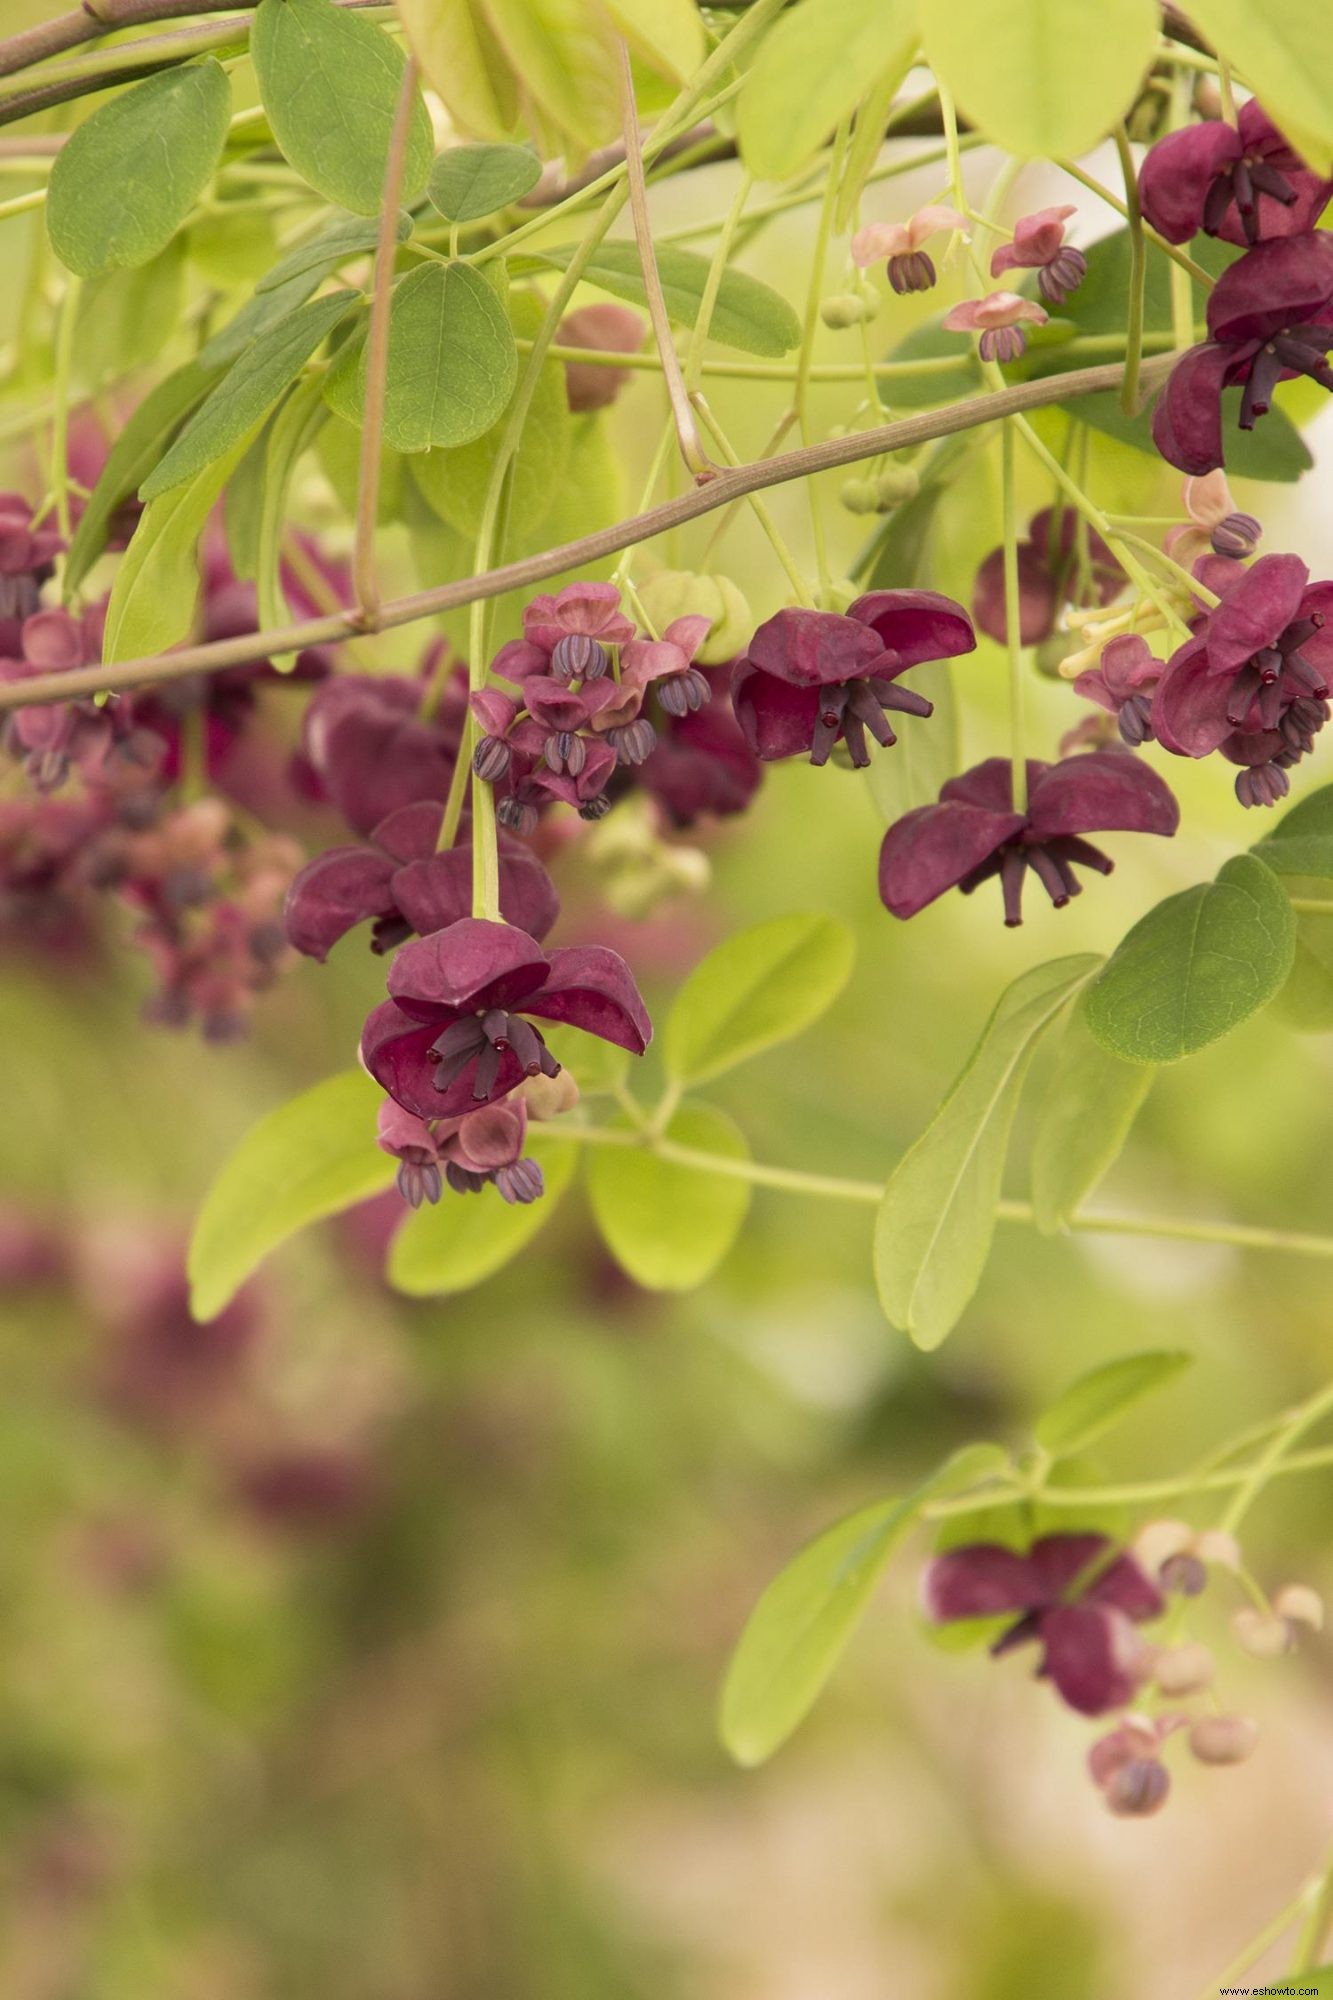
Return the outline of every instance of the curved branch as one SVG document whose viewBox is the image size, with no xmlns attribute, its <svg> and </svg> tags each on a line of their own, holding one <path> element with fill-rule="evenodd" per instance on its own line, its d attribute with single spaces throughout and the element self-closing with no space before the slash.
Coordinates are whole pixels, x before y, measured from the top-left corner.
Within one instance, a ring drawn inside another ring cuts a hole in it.
<svg viewBox="0 0 1333 2000">
<path fill-rule="evenodd" d="M 1060 403 L 1079 396 L 1118 389 L 1123 365 L 1115 363 L 1041 378 L 966 399 L 884 425 L 725 470 L 707 484 L 596 533 L 478 575 L 388 601 L 380 609 L 378 629 L 394 628 L 553 577 L 641 542 L 765 488 L 961 432 L 1019 412 Z M 0 685 L 0 711 L 173 681 L 348 638 L 360 630 L 354 609 L 342 613 L 107 666 L 91 666 Z M 1170 353 L 1144 365 L 1144 377 L 1153 388 L 1177 357 Z"/>
</svg>

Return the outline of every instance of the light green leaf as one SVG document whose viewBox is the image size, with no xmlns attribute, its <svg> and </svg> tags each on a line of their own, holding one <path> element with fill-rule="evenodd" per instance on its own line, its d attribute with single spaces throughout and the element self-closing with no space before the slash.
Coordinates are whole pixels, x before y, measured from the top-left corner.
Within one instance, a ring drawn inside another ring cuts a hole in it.
<svg viewBox="0 0 1333 2000">
<path fill-rule="evenodd" d="M 770 286 L 742 271 L 728 267 L 722 278 L 710 324 L 710 338 L 754 354 L 778 358 L 800 345 L 800 325 L 792 306 Z M 689 328 L 696 324 L 709 265 L 705 257 L 669 244 L 657 245 L 657 264 L 671 323 Z M 635 244 L 620 240 L 604 243 L 593 254 L 583 275 L 586 282 L 630 302 L 643 305 L 646 300 Z M 574 252 L 570 245 L 533 252 L 545 261 L 563 270 Z"/>
<path fill-rule="evenodd" d="M 476 143 L 451 147 L 437 157 L 427 189 L 428 197 L 435 209 L 450 222 L 461 223 L 488 216 L 518 200 L 535 186 L 542 172 L 541 163 L 529 148 L 517 145 Z"/>
<path fill-rule="evenodd" d="M 565 134 L 584 152 L 612 137 L 619 127 L 614 61 L 598 10 L 587 0 L 486 0 L 485 17 L 518 79 L 521 89 L 558 132 Z"/>
<path fill-rule="evenodd" d="M 1305 895 L 1314 900 L 1329 899 L 1330 853 L 1333 848 L 1333 784 L 1319 788 L 1288 810 L 1252 852 L 1283 877 L 1288 894 Z M 1295 958 L 1291 973 L 1273 1006 L 1288 1025 L 1302 1032 L 1324 1032 L 1333 1027 L 1333 916 L 1303 911 L 1298 914 Z"/>
<path fill-rule="evenodd" d="M 446 1188 L 438 1204 L 423 1207 L 408 1217 L 393 1239 L 385 1275 L 394 1289 L 413 1297 L 443 1296 L 467 1290 L 489 1278 L 514 1259 L 550 1219 L 573 1178 L 578 1164 L 578 1147 L 554 1134 L 531 1129 L 525 1153 L 541 1167 L 545 1184 L 544 1196 L 529 1204 L 509 1204 L 491 1187 L 475 1195 L 459 1195 Z"/>
<path fill-rule="evenodd" d="M 673 1082 L 691 1085 L 703 1082 L 805 1030 L 832 1005 L 849 980 L 855 957 L 855 939 L 847 927 L 834 918 L 815 913 L 791 915 L 745 929 L 722 942 L 693 970 L 678 992 L 666 1022 L 663 1038 L 666 1071 Z"/>
<path fill-rule="evenodd" d="M 217 379 L 221 370 L 194 359 L 162 379 L 138 405 L 116 437 L 70 544 L 63 585 L 70 594 L 80 585 L 105 548 L 114 514 L 134 494 L 162 453 L 176 428 Z"/>
<path fill-rule="evenodd" d="M 745 81 L 737 106 L 738 139 L 743 161 L 750 172 L 760 179 L 783 180 L 804 166 L 885 70 L 893 70 L 900 83 L 910 64 L 918 35 L 915 0 L 803 0 L 786 11 L 765 38 Z"/>
<path fill-rule="evenodd" d="M 46 216 L 51 245 L 69 270 L 87 279 L 118 266 L 141 266 L 161 251 L 182 223 L 210 179 L 225 143 L 230 113 L 230 89 L 222 67 L 212 58 L 154 75 L 112 97 L 71 134 L 56 157 L 49 180 Z"/>
<path fill-rule="evenodd" d="M 1249 851 L 1277 874 L 1325 881 L 1333 878 L 1333 832 L 1280 835 L 1280 829 L 1274 829 L 1274 836 L 1258 843 Z"/>
<path fill-rule="evenodd" d="M 603 0 L 606 12 L 635 55 L 660 74 L 677 83 L 688 83 L 706 56 L 706 43 L 700 15 L 692 0 Z"/>
<path fill-rule="evenodd" d="M 251 291 L 277 257 L 278 239 L 273 218 L 268 212 L 251 208 L 244 193 L 229 201 L 220 189 L 219 199 L 196 219 L 181 240 L 191 265 L 212 289 L 228 295 L 242 288 Z"/>
<path fill-rule="evenodd" d="M 1188 17 L 1260 98 L 1268 114 L 1314 169 L 1324 176 L 1333 172 L 1333 110 L 1326 81 L 1333 72 L 1333 14 L 1324 0 L 1285 0 L 1280 10 L 1257 9 L 1252 0 L 1191 0 Z"/>
<path fill-rule="evenodd" d="M 1087 995 L 1086 1023 L 1105 1048 L 1131 1062 L 1157 1064 L 1175 1062 L 1229 1033 L 1274 996 L 1291 970 L 1295 951 L 1296 919 L 1284 890 L 1270 869 L 1250 855 L 1241 855 L 1226 863 L 1213 883 L 1199 885 L 1166 899 L 1139 921 L 1126 936 Z"/>
<path fill-rule="evenodd" d="M 1001 998 L 973 1054 L 932 1121 L 890 1176 L 877 1218 L 874 1249 L 877 1286 L 886 1317 L 924 1349 L 933 1349 L 948 1335 L 974 1293 L 989 1255 L 1011 1124 L 1026 1071 L 1039 1036 L 1101 963 L 1096 957 L 1079 954 L 1036 967 L 1016 979 Z"/>
<path fill-rule="evenodd" d="M 200 582 L 196 547 L 212 508 L 254 436 L 250 432 L 188 482 L 158 496 L 147 505 L 117 569 L 109 601 L 102 656 L 108 665 L 161 652 L 185 638 L 191 629 Z"/>
<path fill-rule="evenodd" d="M 543 1037 L 549 1050 L 562 1067 L 568 1070 L 583 1097 L 613 1094 L 625 1080 L 631 1063 L 630 1052 L 570 1024 L 557 1024 L 543 1030 Z"/>
<path fill-rule="evenodd" d="M 328 0 L 261 0 L 252 28 L 250 50 L 263 104 L 273 135 L 287 160 L 306 181 L 328 200 L 359 215 L 375 215 L 380 207 L 390 138 L 406 63 L 403 53 L 383 29 Z M 417 94 L 410 123 L 402 195 L 409 204 L 422 191 L 431 169 L 434 141 L 424 104 Z"/>
<path fill-rule="evenodd" d="M 148 501 L 192 478 L 227 451 L 242 435 L 248 436 L 297 377 L 307 361 L 355 301 L 355 295 L 346 291 L 311 300 L 255 340 L 194 414 L 168 452 L 143 483 L 140 496 Z"/>
<path fill-rule="evenodd" d="M 432 446 L 458 446 L 480 437 L 508 407 L 517 379 L 517 349 L 505 309 L 484 277 L 459 260 L 445 265 L 433 262 L 414 271 L 396 285 L 392 301 L 384 421 L 385 443 L 402 452 L 421 452 Z M 364 345 L 340 394 L 335 379 L 342 372 L 337 364 L 328 384 L 329 401 L 341 416 L 359 415 L 364 399 L 366 359 Z"/>
<path fill-rule="evenodd" d="M 513 130 L 519 111 L 515 79 L 488 23 L 480 0 L 399 0 L 397 9 L 410 45 L 425 76 L 461 130 L 485 138 L 503 138 Z"/>
<path fill-rule="evenodd" d="M 993 141 L 1020 156 L 1075 157 L 1091 149 L 1125 113 L 1135 96 L 1154 53 L 1160 21 L 1156 0 L 1030 0 L 1017 8 L 1007 0 L 920 0 L 920 24 L 929 64 L 954 95 L 962 112 Z"/>
<path fill-rule="evenodd" d="M 635 1282 L 649 1290 L 686 1291 L 703 1284 L 733 1244 L 749 1206 L 751 1187 L 745 1179 L 675 1163 L 642 1147 L 589 1147 L 587 1182 L 594 1217 L 611 1254 Z M 726 1115 L 711 1105 L 686 1101 L 672 1119 L 666 1135 L 673 1143 L 732 1161 L 750 1157 L 743 1135 Z"/>
<path fill-rule="evenodd" d="M 866 185 L 884 144 L 886 129 L 895 98 L 904 81 L 915 52 L 912 48 L 905 61 L 900 57 L 889 64 L 861 98 L 838 189 L 834 215 L 834 235 L 841 236 L 850 233 Z"/>
<path fill-rule="evenodd" d="M 1036 1224 L 1046 1234 L 1064 1228 L 1083 1199 L 1092 1192 L 1121 1151 L 1156 1074 L 1152 1067 L 1126 1062 L 1099 1043 L 1087 1029 L 1081 1002 L 1072 1012 L 1062 1037 L 1055 1071 L 1041 1113 L 1034 1140 L 1032 1160 L 1032 1194 Z"/>
<path fill-rule="evenodd" d="M 1053 1457 L 1066 1457 L 1080 1452 L 1114 1426 L 1142 1400 L 1172 1382 L 1193 1363 L 1194 1357 L 1187 1352 L 1161 1350 L 1128 1355 L 1081 1375 L 1042 1415 L 1033 1429 L 1038 1446 Z"/>
<path fill-rule="evenodd" d="M 293 280 L 307 278 L 316 283 L 346 261 L 375 251 L 378 235 L 378 220 L 364 221 L 349 218 L 332 224 L 293 249 L 259 279 L 255 287 L 256 294 L 261 295 L 281 290 Z M 397 227 L 397 242 L 406 241 L 412 233 L 413 217 L 405 211 L 400 211 Z"/>
<path fill-rule="evenodd" d="M 255 436 L 230 477 L 222 499 L 223 525 L 229 559 L 237 577 L 248 582 L 254 582 L 260 563 L 260 526 L 269 443 L 273 424 L 270 420 Z"/>
<path fill-rule="evenodd" d="M 215 1318 L 274 1248 L 307 1224 L 344 1210 L 393 1184 L 397 1163 L 376 1145 L 376 1110 L 384 1095 L 360 1069 L 333 1076 L 266 1115 L 246 1134 L 220 1170 L 204 1200 L 192 1234 L 187 1261 L 193 1317 L 203 1322 Z"/>
<path fill-rule="evenodd" d="M 318 460 L 339 502 L 349 517 L 354 517 L 359 483 L 361 432 L 355 425 L 337 416 L 319 434 L 316 449 Z M 407 460 L 387 447 L 382 450 L 376 522 L 381 525 L 402 519 L 404 506 L 405 467 Z"/>
<path fill-rule="evenodd" d="M 547 359 L 540 368 L 507 486 L 506 531 L 510 538 L 528 537 L 547 518 L 561 490 L 570 453 L 573 426 L 565 390 L 563 364 Z M 475 540 L 492 472 L 507 423 L 503 416 L 482 435 L 456 449 L 434 449 L 414 459 L 411 469 L 415 483 L 434 512 L 460 533 Z M 516 292 L 508 303 L 512 329 L 519 337 L 534 338 L 546 314 L 543 304 L 532 292 Z"/>
<path fill-rule="evenodd" d="M 78 303 L 74 338 L 73 365 L 75 378 L 91 389 L 113 381 L 155 360 L 179 328 L 185 296 L 186 252 L 184 235 L 177 235 L 147 264 L 132 270 L 117 267 L 83 283 Z"/>
</svg>

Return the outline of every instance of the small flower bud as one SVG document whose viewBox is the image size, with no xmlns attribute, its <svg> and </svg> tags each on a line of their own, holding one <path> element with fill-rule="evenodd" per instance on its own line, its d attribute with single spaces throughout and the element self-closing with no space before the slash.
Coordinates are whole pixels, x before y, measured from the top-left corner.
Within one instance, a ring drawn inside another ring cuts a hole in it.
<svg viewBox="0 0 1333 2000">
<path fill-rule="evenodd" d="M 611 811 L 612 801 L 605 793 L 601 793 L 585 802 L 579 809 L 579 817 L 585 821 L 594 822 L 601 820 Z"/>
<path fill-rule="evenodd" d="M 533 1159 L 526 1158 L 494 1170 L 493 1177 L 496 1189 L 506 1203 L 513 1205 L 527 1205 L 542 1197 L 544 1190 L 544 1179 L 541 1167 Z"/>
<path fill-rule="evenodd" d="M 507 830 L 526 837 L 535 830 L 539 819 L 538 809 L 532 804 L 511 795 L 498 801 L 496 805 L 497 822 Z"/>
<path fill-rule="evenodd" d="M 579 1100 L 579 1091 L 576 1080 L 567 1067 L 562 1066 L 554 1078 L 541 1074 L 526 1077 L 513 1095 L 524 1100 L 531 1118 L 538 1121 L 550 1120 L 568 1112 Z"/>
<path fill-rule="evenodd" d="M 1273 806 L 1288 793 L 1290 783 L 1285 771 L 1275 760 L 1239 771 L 1234 782 L 1235 794 L 1241 805 L 1248 808 Z"/>
<path fill-rule="evenodd" d="M 888 280 L 893 291 L 900 296 L 933 288 L 937 280 L 936 268 L 930 256 L 920 249 L 891 256 L 887 263 Z"/>
<path fill-rule="evenodd" d="M 1157 1519 L 1144 1524 L 1135 1538 L 1132 1552 L 1142 1568 L 1152 1575 L 1157 1574 L 1167 1559 L 1192 1547 L 1195 1542 L 1195 1531 L 1187 1522 L 1174 1519 Z"/>
<path fill-rule="evenodd" d="M 510 746 L 502 737 L 486 736 L 477 743 L 473 756 L 473 768 L 477 776 L 484 781 L 492 784 L 500 781 L 508 772 L 512 755 Z"/>
<path fill-rule="evenodd" d="M 1222 1568 L 1232 1573 L 1238 1572 L 1242 1565 L 1242 1557 L 1239 1543 L 1233 1535 L 1220 1529 L 1203 1530 L 1196 1538 L 1194 1544 L 1195 1551 L 1209 1566 Z"/>
<path fill-rule="evenodd" d="M 1143 1758 L 1127 1762 L 1110 1775 L 1103 1790 L 1108 1808 L 1117 1816 L 1145 1817 L 1156 1813 L 1164 1804 L 1170 1789 L 1169 1773 L 1157 1758 Z"/>
<path fill-rule="evenodd" d="M 544 747 L 544 754 L 547 765 L 555 773 L 567 773 L 572 777 L 577 777 L 583 769 L 586 762 L 587 751 L 584 739 L 576 733 L 568 731 L 555 731 L 546 737 Z"/>
<path fill-rule="evenodd" d="M 1237 1642 L 1246 1653 L 1255 1658 L 1270 1659 L 1279 1657 L 1290 1650 L 1292 1643 L 1292 1633 L 1287 1620 L 1281 1616 L 1264 1613 L 1253 1607 L 1240 1608 L 1233 1616 L 1232 1626 Z"/>
<path fill-rule="evenodd" d="M 693 656 L 701 666 L 722 665 L 743 652 L 756 624 L 744 594 L 729 577 L 678 570 L 660 572 L 640 586 L 639 593 L 646 614 L 657 631 L 662 632 L 680 616 L 704 616 L 710 620 L 710 629 Z"/>
<path fill-rule="evenodd" d="M 878 497 L 875 481 L 867 478 L 853 477 L 844 481 L 839 490 L 840 503 L 852 514 L 866 514 L 878 511 Z"/>
<path fill-rule="evenodd" d="M 824 299 L 820 307 L 820 318 L 827 327 L 838 330 L 850 328 L 859 324 L 873 316 L 875 308 L 873 303 L 853 293 L 841 293 Z"/>
<path fill-rule="evenodd" d="M 657 745 L 657 735 L 653 725 L 647 718 L 640 717 L 631 723 L 618 726 L 606 731 L 606 740 L 615 749 L 619 763 L 631 766 L 643 763 Z"/>
<path fill-rule="evenodd" d="M 1253 1753 L 1258 1737 L 1257 1725 L 1249 1718 L 1237 1715 L 1217 1715 L 1201 1718 L 1192 1725 L 1188 1739 L 1191 1752 L 1201 1762 L 1214 1765 L 1225 1765 L 1243 1762 Z"/>
<path fill-rule="evenodd" d="M 1195 1597 L 1203 1592 L 1207 1584 L 1207 1568 L 1196 1554 L 1190 1551 L 1171 1556 L 1159 1567 L 1159 1580 L 1165 1589 L 1187 1597 Z"/>
<path fill-rule="evenodd" d="M 1200 1643 L 1191 1643 L 1161 1651 L 1154 1662 L 1152 1677 L 1158 1689 L 1168 1696 L 1184 1696 L 1198 1691 L 1210 1684 L 1215 1674 L 1215 1662 L 1208 1648 Z"/>
<path fill-rule="evenodd" d="M 1241 559 L 1253 554 L 1262 537 L 1262 524 L 1252 515 L 1234 511 L 1212 527 L 1211 548 L 1219 556 Z"/>
<path fill-rule="evenodd" d="M 1274 1610 L 1288 1622 L 1302 1624 L 1315 1631 L 1322 1631 L 1324 1623 L 1324 1605 L 1321 1596 L 1308 1586 L 1294 1584 L 1285 1586 L 1273 1598 Z"/>
<path fill-rule="evenodd" d="M 920 489 L 920 480 L 915 468 L 909 465 L 889 465 L 880 471 L 874 480 L 877 503 L 881 510 L 886 510 L 902 504 L 916 497 Z"/>
</svg>

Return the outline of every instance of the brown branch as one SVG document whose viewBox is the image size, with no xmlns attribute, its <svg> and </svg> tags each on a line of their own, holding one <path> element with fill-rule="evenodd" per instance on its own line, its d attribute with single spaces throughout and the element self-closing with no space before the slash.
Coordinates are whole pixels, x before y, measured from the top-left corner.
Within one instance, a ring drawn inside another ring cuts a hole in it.
<svg viewBox="0 0 1333 2000">
<path fill-rule="evenodd" d="M 1118 362 L 1041 378 L 972 397 L 884 425 L 721 471 L 715 480 L 606 529 L 484 573 L 386 602 L 380 610 L 379 630 L 395 628 L 550 578 L 620 551 L 769 487 L 965 431 L 1016 413 L 1119 387 L 1124 367 Z M 359 630 L 356 611 L 347 612 L 107 666 L 91 666 L 0 685 L 0 713 L 19 707 L 164 683 L 352 637 Z M 1153 387 L 1178 357 L 1168 353 L 1145 364 L 1143 375 Z"/>
</svg>

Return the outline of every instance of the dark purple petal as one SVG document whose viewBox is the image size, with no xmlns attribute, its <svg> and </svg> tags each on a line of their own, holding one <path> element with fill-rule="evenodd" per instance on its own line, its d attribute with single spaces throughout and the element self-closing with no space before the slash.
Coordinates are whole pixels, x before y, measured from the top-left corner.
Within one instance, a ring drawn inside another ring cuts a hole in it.
<svg viewBox="0 0 1333 2000">
<path fill-rule="evenodd" d="M 749 750 L 763 761 L 773 761 L 809 752 L 822 703 L 818 687 L 796 687 L 754 667 L 741 665 L 732 682 L 732 701 L 736 719 Z"/>
<path fill-rule="evenodd" d="M 1071 1532 L 1046 1535 L 1037 1540 L 1028 1551 L 1039 1585 L 1038 1602 L 1045 1606 L 1055 1606 L 1074 1591 L 1074 1587 L 1111 1546 L 1107 1537 L 1097 1532 Z"/>
<path fill-rule="evenodd" d="M 1187 474 L 1198 476 L 1223 466 L 1221 394 L 1232 359 L 1229 349 L 1208 341 L 1189 349 L 1175 365 L 1155 407 L 1151 426 L 1155 447 L 1168 462 Z"/>
<path fill-rule="evenodd" d="M 1122 1553 L 1104 1570 L 1098 1574 L 1086 1593 L 1083 1601 L 1111 1608 L 1136 1622 L 1144 1622 L 1162 1615 L 1166 1607 L 1164 1596 L 1131 1554 Z"/>
<path fill-rule="evenodd" d="M 1285 330 L 1309 322 L 1333 296 L 1333 234 L 1312 230 L 1298 236 L 1258 243 L 1224 271 L 1209 294 L 1206 312 L 1208 330 L 1213 339 L 1232 344 L 1252 340 L 1264 341 Z"/>
<path fill-rule="evenodd" d="M 955 801 L 983 808 L 991 812 L 1008 814 L 1013 812 L 1012 767 L 1009 758 L 993 757 L 946 781 L 940 792 L 940 802 Z M 1026 774 L 1029 793 L 1049 766 L 1037 760 L 1027 759 Z"/>
<path fill-rule="evenodd" d="M 875 672 L 885 678 L 892 678 L 916 664 L 959 656 L 975 650 L 976 641 L 972 625 L 964 608 L 949 597 L 929 590 L 887 590 L 868 592 L 852 602 L 847 616 L 873 629 L 884 648 L 898 656 L 892 668 L 876 667 Z"/>
<path fill-rule="evenodd" d="M 619 954 L 603 946 L 558 948 L 550 953 L 550 972 L 539 992 L 523 1002 L 522 1011 L 533 1016 L 570 1024 L 641 1055 L 652 1036 L 652 1026 L 630 968 Z"/>
<path fill-rule="evenodd" d="M 982 1543 L 956 1548 L 933 1558 L 923 1575 L 921 1589 L 922 1606 L 926 1616 L 937 1624 L 1030 1610 L 1046 1602 L 1029 1558 L 1001 1545 Z"/>
<path fill-rule="evenodd" d="M 880 665 L 886 647 L 863 622 L 831 612 L 789 607 L 775 614 L 757 629 L 746 652 L 750 665 L 802 689 L 842 682 L 874 671 L 888 673 L 892 669 Z"/>
<path fill-rule="evenodd" d="M 888 828 L 881 847 L 879 863 L 879 891 L 886 908 L 897 917 L 909 918 L 961 881 L 1024 827 L 1022 814 L 997 812 L 953 800 L 912 811 Z"/>
<path fill-rule="evenodd" d="M 1208 618 L 1204 633 L 1210 670 L 1232 675 L 1256 653 L 1274 645 L 1285 629 L 1297 616 L 1308 581 L 1308 566 L 1293 554 L 1272 554 L 1260 557 L 1228 591 Z"/>
<path fill-rule="evenodd" d="M 1211 673 L 1204 641 L 1198 637 L 1182 646 L 1170 660 L 1154 694 L 1152 716 L 1154 734 L 1164 749 L 1173 754 L 1199 758 L 1218 748 L 1233 727 L 1226 713 L 1231 700 L 1231 680 Z"/>
<path fill-rule="evenodd" d="M 1201 229 L 1205 203 L 1213 180 L 1241 157 L 1243 143 L 1236 129 L 1221 120 L 1213 120 L 1169 134 L 1153 145 L 1144 158 L 1139 176 L 1139 194 L 1144 218 L 1173 245 L 1185 243 Z"/>
<path fill-rule="evenodd" d="M 1046 769 L 1032 790 L 1029 811 L 1030 837 L 1036 841 L 1095 831 L 1136 831 L 1165 835 L 1174 834 L 1180 821 L 1176 799 L 1160 776 L 1130 751 L 1107 750 L 1074 756 Z"/>
<path fill-rule="evenodd" d="M 289 942 L 299 951 L 322 962 L 333 944 L 359 923 L 394 912 L 395 903 L 390 881 L 394 863 L 370 847 L 348 847 L 328 849 L 301 868 L 288 889 L 283 912 L 284 929 Z"/>
<path fill-rule="evenodd" d="M 361 1039 L 361 1058 L 368 1071 L 399 1105 L 417 1116 L 428 1120 L 442 1115 L 441 1094 L 433 1088 L 434 1066 L 427 1053 L 442 1027 L 440 1018 L 424 1025 L 410 1018 L 390 1001 L 384 1001 L 371 1012 L 364 1026 Z"/>
<path fill-rule="evenodd" d="M 442 803 L 432 800 L 422 800 L 396 808 L 373 828 L 370 839 L 397 863 L 426 859 L 435 852 L 442 818 Z"/>
<path fill-rule="evenodd" d="M 1053 632 L 1059 605 L 1055 576 L 1039 550 L 1027 541 L 1021 542 L 1016 551 L 1019 594 L 1019 635 L 1022 646 L 1035 646 Z M 1003 548 L 996 548 L 984 559 L 977 572 L 972 595 L 972 613 L 976 626 L 999 644 L 1007 643 L 1007 629 Z"/>
<path fill-rule="evenodd" d="M 403 946 L 395 955 L 388 974 L 388 992 L 406 1014 L 423 1021 L 435 1020 L 441 1011 L 477 1011 L 486 1007 L 517 1008 L 544 983 L 550 961 L 533 938 L 507 924 L 469 917 Z"/>
<path fill-rule="evenodd" d="M 1048 1675 L 1062 1700 L 1078 1713 L 1095 1716 L 1130 1703 L 1142 1681 L 1145 1649 L 1133 1624 L 1117 1611 L 1091 1604 L 1064 1605 L 1047 1612 L 1040 1621 L 1043 1650 L 1042 1672 Z"/>
<path fill-rule="evenodd" d="M 424 935 L 447 928 L 471 914 L 473 850 L 463 846 L 410 863 L 399 869 L 392 880 L 396 905 L 413 930 Z M 536 857 L 523 848 L 502 840 L 500 852 L 500 904 L 503 921 L 539 940 L 550 931 L 559 913 L 558 897 L 549 874 Z"/>
</svg>

